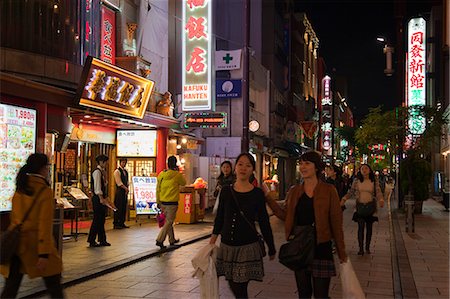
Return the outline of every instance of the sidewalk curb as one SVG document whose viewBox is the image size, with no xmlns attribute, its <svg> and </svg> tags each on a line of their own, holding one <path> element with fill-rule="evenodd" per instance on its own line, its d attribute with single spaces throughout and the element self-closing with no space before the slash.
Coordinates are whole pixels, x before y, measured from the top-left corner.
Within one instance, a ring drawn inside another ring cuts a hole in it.
<svg viewBox="0 0 450 299">
<path fill-rule="evenodd" d="M 85 272 L 77 277 L 70 280 L 62 283 L 63 288 L 69 287 L 116 271 L 131 265 L 162 254 L 174 251 L 179 248 L 185 246 L 189 245 L 208 238 L 212 235 L 209 232 L 208 234 L 204 234 L 194 238 L 189 239 L 181 243 L 176 246 L 170 246 L 165 249 L 161 250 L 155 249 L 124 259 L 111 263 L 111 264 L 100 267 L 92 271 Z M 21 298 L 34 298 L 39 297 L 45 295 L 47 291 L 45 287 L 39 287 L 24 293 Z"/>
</svg>

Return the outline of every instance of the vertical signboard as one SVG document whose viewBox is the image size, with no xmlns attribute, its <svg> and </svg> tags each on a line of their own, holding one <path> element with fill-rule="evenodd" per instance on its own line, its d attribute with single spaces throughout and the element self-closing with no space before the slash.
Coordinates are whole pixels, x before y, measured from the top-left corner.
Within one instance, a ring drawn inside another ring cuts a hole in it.
<svg viewBox="0 0 450 299">
<path fill-rule="evenodd" d="M 332 121 L 333 105 L 331 93 L 331 79 L 329 76 L 325 76 L 322 80 L 323 97 L 321 101 L 322 110 L 321 115 L 322 123 L 321 121 L 322 143 L 323 153 L 330 156 L 331 152 L 330 150 L 332 146 Z"/>
<path fill-rule="evenodd" d="M 16 188 L 15 184 L 16 176 L 19 170 L 26 162 L 29 155 L 35 152 L 36 132 L 36 111 L 31 109 L 24 108 L 11 105 L 0 104 L 0 157 L 1 161 L 0 168 L 0 211 L 10 211 L 12 206 L 11 198 Z"/>
<path fill-rule="evenodd" d="M 157 181 L 157 177 L 132 177 L 133 191 L 134 198 L 136 210 L 136 215 L 157 214 L 156 191 Z"/>
<path fill-rule="evenodd" d="M 191 111 L 212 110 L 212 102 L 211 91 L 212 85 L 211 78 L 212 74 L 211 70 L 212 52 L 211 48 L 212 10 L 211 0 L 183 0 L 183 23 L 182 46 L 182 111 Z"/>
<path fill-rule="evenodd" d="M 100 59 L 106 62 L 111 64 L 115 64 L 115 32 L 116 28 L 115 23 L 115 13 L 110 9 L 102 5 L 101 12 L 101 40 Z"/>
<path fill-rule="evenodd" d="M 100 13 L 100 1 L 85 0 L 80 2 L 81 4 L 81 20 L 82 36 L 80 37 L 81 41 L 81 53 L 83 54 L 81 57 L 81 64 L 83 65 L 87 57 L 90 56 L 98 57 L 99 50 L 98 45 Z"/>
<path fill-rule="evenodd" d="M 408 23 L 408 41 L 407 72 L 407 91 L 408 89 L 407 98 L 408 107 L 413 107 L 410 111 L 410 117 L 408 121 L 408 126 L 412 134 L 416 135 L 424 133 L 425 127 L 425 119 L 414 106 L 424 106 L 426 103 L 426 21 L 421 17 L 411 19 Z"/>
</svg>

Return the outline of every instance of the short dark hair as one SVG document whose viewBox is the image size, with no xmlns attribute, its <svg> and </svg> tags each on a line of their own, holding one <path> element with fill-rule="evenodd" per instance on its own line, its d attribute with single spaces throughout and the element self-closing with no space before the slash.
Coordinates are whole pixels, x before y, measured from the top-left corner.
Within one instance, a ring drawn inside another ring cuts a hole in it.
<svg viewBox="0 0 450 299">
<path fill-rule="evenodd" d="M 173 170 L 177 168 L 177 158 L 175 156 L 171 156 L 168 158 L 167 165 L 168 163 L 168 168 Z"/>
<path fill-rule="evenodd" d="M 317 168 L 316 175 L 319 177 L 321 173 L 324 169 L 325 168 L 325 164 L 321 159 L 321 157 L 317 152 L 313 151 L 308 151 L 301 155 L 299 159 L 301 161 L 305 161 L 314 163 L 316 170 Z"/>
<path fill-rule="evenodd" d="M 120 158 L 119 160 L 120 164 L 122 162 L 127 162 L 127 158 Z"/>
<path fill-rule="evenodd" d="M 108 156 L 104 155 L 105 154 L 101 154 L 97 156 L 95 160 L 96 160 L 97 164 L 98 163 L 102 162 L 107 161 L 109 160 Z"/>
</svg>

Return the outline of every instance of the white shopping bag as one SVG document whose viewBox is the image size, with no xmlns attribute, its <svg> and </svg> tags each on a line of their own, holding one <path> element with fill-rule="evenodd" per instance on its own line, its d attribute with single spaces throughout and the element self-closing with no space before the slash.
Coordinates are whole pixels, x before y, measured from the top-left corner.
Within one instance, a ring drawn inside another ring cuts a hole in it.
<svg viewBox="0 0 450 299">
<path fill-rule="evenodd" d="M 340 275 L 342 287 L 342 298 L 351 299 L 365 299 L 365 296 L 355 272 L 349 259 L 347 259 L 347 262 L 340 264 Z"/>
</svg>

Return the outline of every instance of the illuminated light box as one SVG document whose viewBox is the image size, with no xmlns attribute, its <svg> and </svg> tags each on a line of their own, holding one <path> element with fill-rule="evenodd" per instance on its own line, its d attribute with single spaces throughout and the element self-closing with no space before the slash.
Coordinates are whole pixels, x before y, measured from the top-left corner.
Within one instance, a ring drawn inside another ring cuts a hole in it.
<svg viewBox="0 0 450 299">
<path fill-rule="evenodd" d="M 212 0 L 182 0 L 183 22 L 182 45 L 182 111 L 191 111 L 212 110 L 212 73 L 211 68 L 213 55 L 211 41 L 212 19 Z"/>
<path fill-rule="evenodd" d="M 156 157 L 156 140 L 157 134 L 155 130 L 117 130 L 117 157 Z"/>
<path fill-rule="evenodd" d="M 89 107 L 142 119 L 144 115 L 152 92 L 154 87 L 154 82 L 122 69 L 106 63 L 98 59 L 89 56 L 86 61 L 78 90 L 79 105 Z"/>
</svg>

